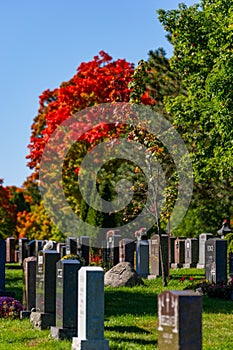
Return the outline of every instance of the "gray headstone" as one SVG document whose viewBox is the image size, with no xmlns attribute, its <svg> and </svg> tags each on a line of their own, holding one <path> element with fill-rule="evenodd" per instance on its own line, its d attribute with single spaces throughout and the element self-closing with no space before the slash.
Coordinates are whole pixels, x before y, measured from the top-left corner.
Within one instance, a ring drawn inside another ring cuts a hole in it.
<svg viewBox="0 0 233 350">
<path fill-rule="evenodd" d="M 185 262 L 184 266 L 185 268 L 189 268 L 196 267 L 199 259 L 199 242 L 197 238 L 187 238 L 185 241 Z"/>
<path fill-rule="evenodd" d="M 100 267 L 82 267 L 79 271 L 78 276 L 79 280 L 78 285 L 79 294 L 78 303 L 78 337 L 73 337 L 72 344 L 72 350 L 109 350 L 109 342 L 104 339 L 104 270 Z"/>
<path fill-rule="evenodd" d="M 60 256 L 60 258 L 64 257 L 66 254 L 66 243 L 58 243 L 57 246 L 57 251 L 59 252 Z"/>
<path fill-rule="evenodd" d="M 56 303 L 56 262 L 60 259 L 60 255 L 57 251 L 53 250 L 38 251 L 38 255 L 37 260 L 36 285 L 36 312 L 31 312 L 30 320 L 34 327 L 40 329 L 45 329 L 55 325 Z"/>
<path fill-rule="evenodd" d="M 6 262 L 9 263 L 14 263 L 15 261 L 15 238 L 13 237 L 8 237 L 6 240 Z"/>
<path fill-rule="evenodd" d="M 26 238 L 20 238 L 19 241 L 19 262 L 22 266 L 23 264 L 24 259 L 28 257 L 28 239 Z"/>
<path fill-rule="evenodd" d="M 227 241 L 223 239 L 217 238 L 213 239 L 208 239 L 205 243 L 205 276 L 208 281 L 215 283 L 223 281 L 227 281 Z"/>
<path fill-rule="evenodd" d="M 24 283 L 23 304 L 24 310 L 21 312 L 20 317 L 22 319 L 26 317 L 29 317 L 31 313 L 31 310 L 36 307 L 36 257 L 32 256 L 32 257 L 25 258 L 23 261 Z"/>
<path fill-rule="evenodd" d="M 58 339 L 70 339 L 77 335 L 77 316 L 78 288 L 78 271 L 81 267 L 80 261 L 76 260 L 71 260 L 65 259 L 57 262 L 56 266 L 56 327 L 51 327 L 51 334 L 53 338 Z"/>
<path fill-rule="evenodd" d="M 193 291 L 166 291 L 158 295 L 158 320 L 159 324 L 158 331 L 158 350 L 202 350 L 202 297 Z"/>
<path fill-rule="evenodd" d="M 185 262 L 185 239 L 183 238 L 177 237 L 174 243 L 175 255 L 175 263 L 171 265 L 173 266 L 171 267 L 183 267 L 183 265 Z"/>
<path fill-rule="evenodd" d="M 197 265 L 198 268 L 204 268 L 205 266 L 205 244 L 206 240 L 207 240 L 213 237 L 213 234 L 211 233 L 203 233 L 199 235 L 199 263 Z"/>
<path fill-rule="evenodd" d="M 5 240 L 1 239 L 0 240 L 0 292 L 5 291 L 5 271 L 6 253 L 6 244 Z"/>
<path fill-rule="evenodd" d="M 108 237 L 107 246 L 108 244 L 109 258 L 109 262 L 111 268 L 119 263 L 119 243 L 122 237 L 121 235 L 113 234 Z"/>
<path fill-rule="evenodd" d="M 145 278 L 149 275 L 149 241 L 147 240 L 137 240 L 136 245 L 136 271 L 139 276 Z"/>
<path fill-rule="evenodd" d="M 168 236 L 166 235 L 161 235 L 161 237 L 157 234 L 156 234 L 151 237 L 150 242 L 150 257 L 151 271 L 151 275 L 157 277 L 162 275 L 161 255 L 160 252 L 160 242 L 161 244 L 162 252 L 162 256 L 165 276 L 168 276 L 168 259 L 169 255 L 168 248 Z"/>
<path fill-rule="evenodd" d="M 119 262 L 127 262 L 131 263 L 132 267 L 134 267 L 134 257 L 135 245 L 133 240 L 132 239 L 124 238 L 119 241 Z"/>
</svg>

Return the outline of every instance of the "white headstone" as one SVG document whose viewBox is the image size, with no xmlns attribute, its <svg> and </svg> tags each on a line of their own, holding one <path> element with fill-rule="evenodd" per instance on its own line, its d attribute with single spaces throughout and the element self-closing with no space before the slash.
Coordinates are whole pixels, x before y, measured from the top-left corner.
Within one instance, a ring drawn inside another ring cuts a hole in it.
<svg viewBox="0 0 233 350">
<path fill-rule="evenodd" d="M 100 267 L 91 267 L 87 266 L 80 269 L 78 273 L 78 291 L 79 295 L 78 302 L 78 337 L 73 337 L 72 346 L 72 350 L 109 350 L 109 341 L 104 339 L 104 270 Z"/>
</svg>

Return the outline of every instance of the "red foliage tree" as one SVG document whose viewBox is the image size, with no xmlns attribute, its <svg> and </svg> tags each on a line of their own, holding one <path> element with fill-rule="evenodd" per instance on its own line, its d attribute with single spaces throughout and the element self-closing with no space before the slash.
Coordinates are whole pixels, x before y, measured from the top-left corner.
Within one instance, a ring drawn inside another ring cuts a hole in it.
<svg viewBox="0 0 233 350">
<path fill-rule="evenodd" d="M 128 87 L 133 71 L 133 64 L 123 59 L 119 59 L 115 61 L 106 53 L 101 51 L 98 56 L 95 56 L 92 61 L 80 64 L 74 77 L 67 82 L 61 84 L 60 88 L 56 89 L 52 91 L 48 90 L 44 91 L 40 97 L 40 105 L 38 114 L 35 118 L 31 128 L 32 134 L 29 147 L 30 153 L 27 158 L 30 159 L 28 164 L 31 169 L 37 170 L 43 153 L 44 148 L 50 136 L 61 123 L 73 114 L 88 107 L 102 103 L 113 102 L 129 102 L 130 90 Z M 98 137 L 103 137 L 103 133 L 99 133 Z M 108 128 L 105 132 L 109 132 Z"/>
</svg>

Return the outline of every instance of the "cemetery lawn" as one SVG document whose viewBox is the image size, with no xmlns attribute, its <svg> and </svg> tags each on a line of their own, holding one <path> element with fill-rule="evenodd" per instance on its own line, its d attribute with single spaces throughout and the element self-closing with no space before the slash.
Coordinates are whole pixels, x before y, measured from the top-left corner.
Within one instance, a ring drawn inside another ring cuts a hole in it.
<svg viewBox="0 0 233 350">
<path fill-rule="evenodd" d="M 105 288 L 105 339 L 110 340 L 110 350 L 153 350 L 158 349 L 157 341 L 158 337 L 157 326 L 158 328 L 157 309 L 157 294 L 165 290 L 181 290 L 192 284 L 204 279 L 204 269 L 177 269 L 171 271 L 171 278 L 166 288 L 163 287 L 161 278 L 150 280 L 144 280 L 145 285 L 132 288 L 125 287 L 116 289 L 109 287 Z M 231 350 L 233 342 L 233 334 L 232 330 L 233 320 L 233 302 L 224 300 L 211 298 L 203 296 L 203 350 Z M 14 320 L 0 319 L 0 350 L 48 349 L 65 350 L 71 349 L 71 341 L 57 341 L 51 338 L 49 330 L 40 330 L 33 329 L 28 319 L 20 320 Z M 23 278 L 22 269 L 8 269 L 13 264 L 6 264 L 6 291 L 15 291 L 15 298 L 22 302 L 23 286 Z"/>
</svg>

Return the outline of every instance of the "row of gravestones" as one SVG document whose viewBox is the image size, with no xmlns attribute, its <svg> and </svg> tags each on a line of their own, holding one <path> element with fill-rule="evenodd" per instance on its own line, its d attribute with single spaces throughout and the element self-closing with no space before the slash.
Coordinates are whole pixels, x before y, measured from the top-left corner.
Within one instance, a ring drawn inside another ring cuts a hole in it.
<svg viewBox="0 0 233 350">
<path fill-rule="evenodd" d="M 24 261 L 25 284 L 27 304 L 25 310 L 21 312 L 21 319 L 30 316 L 30 321 L 33 327 L 37 329 L 46 329 L 50 328 L 51 336 L 55 339 L 72 339 L 72 350 L 91 349 L 101 350 L 109 349 L 108 341 L 104 339 L 104 270 L 100 267 L 91 267 L 89 266 L 81 267 L 81 263 L 75 259 L 60 259 L 60 253 L 54 250 L 45 250 L 38 252 L 37 258 L 33 257 L 26 258 Z"/>
<path fill-rule="evenodd" d="M 55 339 L 72 339 L 72 350 L 105 350 L 109 349 L 109 344 L 108 340 L 104 339 L 104 273 L 102 268 L 98 267 L 81 267 L 79 260 L 60 260 L 59 252 L 53 251 L 39 251 L 37 259 L 27 258 L 25 263 L 32 264 L 35 270 L 36 280 L 36 292 L 35 309 L 30 314 L 30 321 L 34 328 L 41 329 L 45 329 L 50 328 L 51 336 Z M 158 333 L 158 345 L 160 350 L 188 350 L 200 350 L 202 345 L 202 297 L 198 294 L 192 291 L 167 291 L 158 295 L 158 318 L 159 322 Z M 26 264 L 24 269 L 27 270 Z M 21 315 L 23 316 L 24 310 Z"/>
<path fill-rule="evenodd" d="M 219 252 L 216 259 L 211 252 L 210 248 L 206 248 L 206 242 L 210 240 L 211 243 L 213 239 L 213 234 L 202 234 L 198 238 L 187 238 L 189 239 L 170 237 L 170 240 L 167 235 L 153 235 L 150 240 L 137 240 L 136 244 L 132 239 L 123 238 L 118 234 L 114 234 L 113 230 L 107 236 L 106 241 L 102 242 L 102 263 L 109 268 L 115 265 L 119 262 L 130 262 L 134 268 L 134 261 L 135 251 L 136 249 L 136 271 L 140 277 L 149 277 L 154 278 L 161 275 L 161 253 L 162 255 L 165 275 L 168 275 L 170 267 L 205 267 L 208 280 L 214 281 L 226 278 L 227 260 L 229 264 L 229 274 L 233 275 L 233 257 L 231 253 L 227 258 L 227 245 L 226 241 L 222 239 L 214 238 L 215 245 L 217 244 L 216 250 L 221 244 L 221 254 L 223 258 L 219 259 Z M 77 238 L 72 237 L 67 238 L 66 243 L 54 243 L 53 249 L 57 249 L 62 257 L 67 254 L 78 254 L 83 257 L 85 261 L 85 265 L 89 265 L 89 238 L 86 236 L 81 236 Z M 43 246 L 43 241 L 33 241 L 27 242 L 26 238 L 19 239 L 19 254 L 21 265 L 25 257 L 32 256 L 36 256 Z M 6 255 L 7 257 L 8 247 L 14 247 L 14 238 L 10 237 L 6 242 Z M 216 262 L 221 268 L 215 268 Z M 160 243 L 162 249 L 160 252 Z"/>
</svg>

